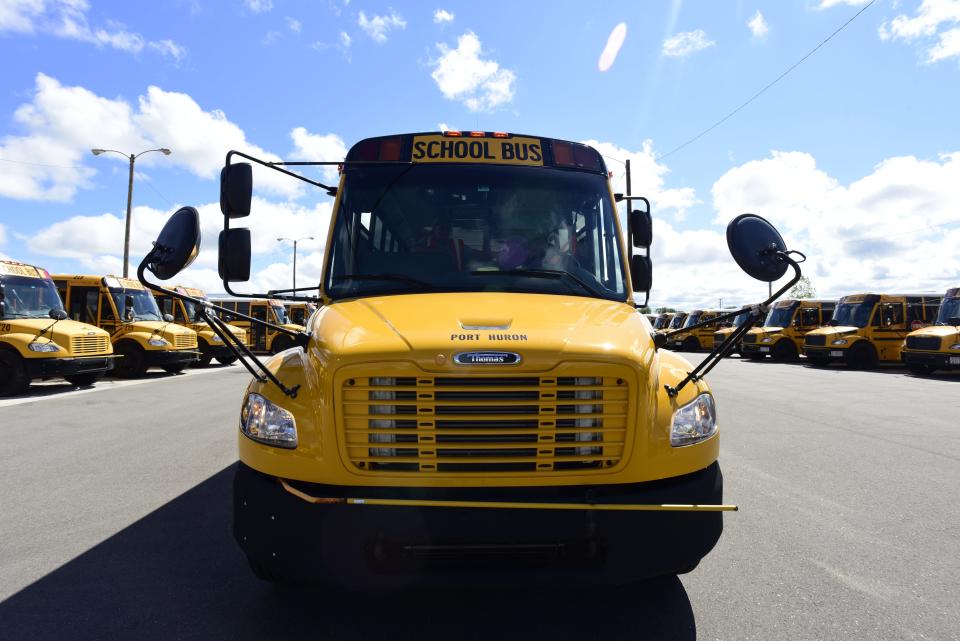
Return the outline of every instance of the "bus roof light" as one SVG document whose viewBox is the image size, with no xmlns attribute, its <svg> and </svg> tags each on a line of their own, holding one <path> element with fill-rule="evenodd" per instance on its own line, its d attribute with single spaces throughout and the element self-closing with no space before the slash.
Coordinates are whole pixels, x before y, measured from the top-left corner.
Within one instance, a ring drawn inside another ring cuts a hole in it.
<svg viewBox="0 0 960 641">
<path fill-rule="evenodd" d="M 469 132 L 469 137 L 473 137 L 478 138 L 485 137 L 485 132 L 481 131 L 473 131 Z"/>
<path fill-rule="evenodd" d="M 505 132 L 494 132 L 492 137 L 499 138 L 508 138 L 509 134 Z"/>
<path fill-rule="evenodd" d="M 462 132 L 455 130 L 447 130 L 443 132 L 444 137 L 445 136 L 454 137 L 458 137 L 462 136 Z"/>
</svg>

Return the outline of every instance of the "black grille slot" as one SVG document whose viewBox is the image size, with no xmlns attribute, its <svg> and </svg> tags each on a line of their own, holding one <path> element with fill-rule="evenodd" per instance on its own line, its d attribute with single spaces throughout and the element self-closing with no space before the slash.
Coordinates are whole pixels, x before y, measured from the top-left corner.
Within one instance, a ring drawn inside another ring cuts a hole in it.
<svg viewBox="0 0 960 641">
<path fill-rule="evenodd" d="M 940 337 L 920 336 L 908 336 L 906 340 L 906 347 L 910 349 L 933 351 L 938 351 L 941 345 L 941 341 Z"/>
<path fill-rule="evenodd" d="M 757 335 L 755 334 L 751 334 L 747 333 L 742 339 L 744 343 L 757 343 Z"/>
<path fill-rule="evenodd" d="M 537 387 L 541 384 L 539 378 L 531 377 L 481 378 L 483 377 L 440 377 L 435 379 L 435 385 L 438 387 L 451 386 L 461 387 L 472 386 L 481 387 L 486 386 L 490 387 L 521 386 Z"/>
<path fill-rule="evenodd" d="M 809 334 L 805 336 L 805 345 L 814 346 L 826 346 L 826 335 L 811 335 Z"/>
</svg>

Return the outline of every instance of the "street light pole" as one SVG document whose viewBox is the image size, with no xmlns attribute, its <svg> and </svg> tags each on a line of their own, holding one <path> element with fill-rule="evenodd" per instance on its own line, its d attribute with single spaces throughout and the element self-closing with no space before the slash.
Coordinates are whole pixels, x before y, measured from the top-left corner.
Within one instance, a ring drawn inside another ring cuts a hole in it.
<svg viewBox="0 0 960 641">
<path fill-rule="evenodd" d="M 127 207 L 125 223 L 124 249 L 123 262 L 123 277 L 128 278 L 129 248 L 131 226 L 132 198 L 135 160 L 140 156 L 155 151 L 168 155 L 172 153 L 170 149 L 162 148 L 146 150 L 137 154 L 127 154 L 116 150 L 95 148 L 91 150 L 92 154 L 96 156 L 108 152 L 116 153 L 121 155 L 128 159 L 129 163 L 128 191 L 127 196 Z"/>
<path fill-rule="evenodd" d="M 297 239 L 293 239 L 284 237 L 278 237 L 276 241 L 281 242 L 285 240 L 293 242 L 293 289 L 295 294 L 296 288 L 296 273 L 297 251 L 297 243 L 303 240 L 314 240 L 314 237 L 302 237 Z"/>
</svg>

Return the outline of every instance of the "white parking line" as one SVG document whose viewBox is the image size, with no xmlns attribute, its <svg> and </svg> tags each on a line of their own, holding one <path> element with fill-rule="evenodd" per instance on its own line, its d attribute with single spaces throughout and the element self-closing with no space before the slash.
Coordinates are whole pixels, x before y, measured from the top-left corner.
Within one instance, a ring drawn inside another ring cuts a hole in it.
<svg viewBox="0 0 960 641">
<path fill-rule="evenodd" d="M 189 369 L 178 375 L 148 373 L 147 377 L 133 380 L 111 379 L 103 379 L 97 382 L 93 387 L 85 388 L 75 388 L 61 379 L 31 384 L 30 389 L 26 396 L 14 398 L 0 399 L 0 408 L 30 403 L 54 400 L 79 395 L 144 384 L 178 380 L 182 380 L 187 377 L 216 373 L 245 372 L 241 366 L 229 366 L 220 368 L 200 369 Z"/>
</svg>

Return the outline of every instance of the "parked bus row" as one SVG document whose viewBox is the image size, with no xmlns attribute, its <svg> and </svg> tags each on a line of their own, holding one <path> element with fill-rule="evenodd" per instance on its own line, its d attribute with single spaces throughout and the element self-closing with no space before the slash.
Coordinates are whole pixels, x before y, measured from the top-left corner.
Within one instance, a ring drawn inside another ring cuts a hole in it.
<svg viewBox="0 0 960 641">
<path fill-rule="evenodd" d="M 114 276 L 51 274 L 41 268 L 18 262 L 0 260 L 0 396 L 13 396 L 27 391 L 31 381 L 62 378 L 74 386 L 91 386 L 108 373 L 124 378 L 142 377 L 150 368 L 160 368 L 171 374 L 179 373 L 196 363 L 207 365 L 214 359 L 223 364 L 232 364 L 237 358 L 202 318 L 196 305 L 168 296 L 156 296 L 138 281 Z M 229 331 L 255 352 L 275 353 L 291 347 L 289 339 L 248 321 L 225 317 Z M 220 299 L 216 302 L 257 318 L 268 318 L 293 329 L 303 329 L 289 320 L 287 310 L 275 301 L 256 299 Z M 303 302 L 290 309 L 303 322 L 314 309 Z M 199 289 L 177 286 L 176 290 L 207 301 L 206 295 Z"/>
<path fill-rule="evenodd" d="M 796 361 L 802 353 L 809 364 L 819 367 L 840 363 L 859 369 L 872 368 L 881 363 L 904 363 L 913 374 L 929 374 L 935 371 L 960 369 L 960 288 L 951 288 L 944 294 L 857 294 L 845 296 L 839 300 L 780 300 L 771 307 L 762 325 L 751 329 L 733 351 L 750 360 L 770 359 L 781 362 Z M 667 344 L 670 348 L 686 351 L 712 350 L 749 317 L 746 309 L 732 320 L 673 334 Z M 731 310 L 702 309 L 688 312 L 663 313 L 649 318 L 657 331 L 680 330 L 725 314 Z"/>
</svg>

